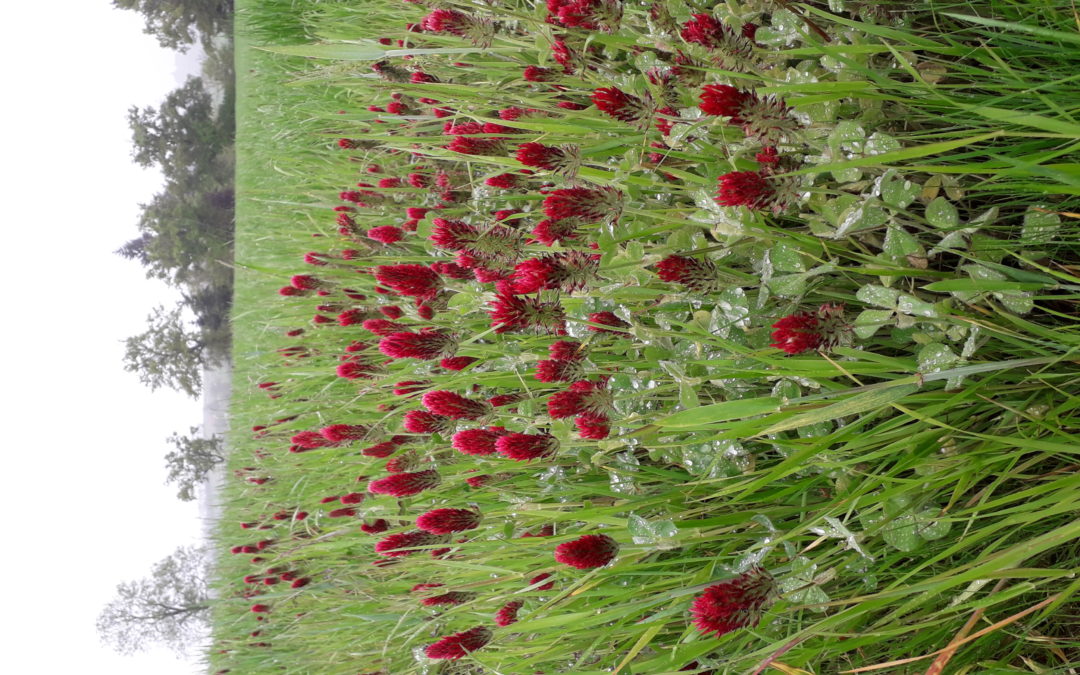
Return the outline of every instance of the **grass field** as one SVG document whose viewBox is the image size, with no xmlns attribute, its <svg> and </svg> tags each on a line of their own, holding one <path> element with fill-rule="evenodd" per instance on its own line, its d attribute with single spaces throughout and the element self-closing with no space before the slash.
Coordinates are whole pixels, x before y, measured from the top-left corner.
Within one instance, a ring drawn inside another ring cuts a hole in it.
<svg viewBox="0 0 1080 675">
<path fill-rule="evenodd" d="M 232 479 L 219 535 L 220 562 L 211 673 L 1067 673 L 1080 666 L 1078 605 L 1080 334 L 1078 16 L 1062 2 L 789 3 L 437 2 L 238 1 L 238 202 Z"/>
</svg>

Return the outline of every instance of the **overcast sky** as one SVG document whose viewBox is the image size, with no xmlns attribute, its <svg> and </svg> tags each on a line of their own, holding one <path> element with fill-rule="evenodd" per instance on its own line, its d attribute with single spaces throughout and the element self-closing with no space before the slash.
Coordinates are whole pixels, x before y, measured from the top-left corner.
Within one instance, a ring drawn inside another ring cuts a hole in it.
<svg viewBox="0 0 1080 675">
<path fill-rule="evenodd" d="M 0 343 L 4 362 L 0 414 L 6 429 L 0 491 L 5 517 L 0 573 L 3 580 L 3 671 L 10 673 L 170 674 L 203 672 L 196 661 L 185 663 L 162 651 L 125 659 L 99 644 L 93 622 L 119 582 L 144 576 L 152 564 L 200 535 L 197 506 L 179 502 L 164 481 L 165 437 L 201 422 L 201 404 L 173 392 L 152 393 L 121 367 L 122 339 L 143 331 L 146 316 L 155 304 L 173 305 L 176 296 L 165 286 L 146 280 L 139 265 L 111 254 L 135 234 L 139 201 L 147 201 L 160 187 L 160 176 L 131 164 L 126 112 L 130 105 L 157 105 L 174 86 L 175 56 L 142 33 L 141 15 L 112 9 L 110 0 L 57 0 L 6 4 L 1 48 L 4 80 L 2 167 L 5 201 L 3 253 L 7 261 L 4 323 Z"/>
</svg>

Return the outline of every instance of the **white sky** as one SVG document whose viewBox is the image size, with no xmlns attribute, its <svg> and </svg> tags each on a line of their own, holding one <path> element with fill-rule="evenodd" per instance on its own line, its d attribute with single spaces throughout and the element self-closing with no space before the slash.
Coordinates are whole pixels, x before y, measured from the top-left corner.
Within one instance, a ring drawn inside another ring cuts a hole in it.
<svg viewBox="0 0 1080 675">
<path fill-rule="evenodd" d="M 164 485 L 165 437 L 201 423 L 201 404 L 173 392 L 152 393 L 121 367 L 122 338 L 142 332 L 151 307 L 174 302 L 169 288 L 146 280 L 139 265 L 111 253 L 136 233 L 137 204 L 150 198 L 160 186 L 160 176 L 131 164 L 126 112 L 130 105 L 157 105 L 173 87 L 174 55 L 143 34 L 141 15 L 112 9 L 109 0 L 55 0 L 5 4 L 0 56 L 3 67 L 0 156 L 5 200 L 2 247 L 6 282 L 0 352 L 4 358 L 0 391 L 0 417 L 7 429 L 0 472 L 0 504 L 3 508 L 1 669 L 8 673 L 168 674 L 203 672 L 195 659 L 185 664 L 165 650 L 131 658 L 118 656 L 98 641 L 93 621 L 119 581 L 145 576 L 152 564 L 200 535 L 197 506 L 176 501 L 173 488 Z"/>
</svg>

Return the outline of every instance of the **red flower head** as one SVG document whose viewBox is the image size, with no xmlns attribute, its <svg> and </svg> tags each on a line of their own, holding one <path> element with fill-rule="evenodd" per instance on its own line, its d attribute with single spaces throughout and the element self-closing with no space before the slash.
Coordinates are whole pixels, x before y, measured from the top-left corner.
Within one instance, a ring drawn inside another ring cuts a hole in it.
<svg viewBox="0 0 1080 675">
<path fill-rule="evenodd" d="M 357 515 L 357 509 L 354 507 L 346 507 L 333 510 L 328 513 L 328 517 L 332 518 L 347 517 L 352 517 Z"/>
<path fill-rule="evenodd" d="M 339 501 L 343 504 L 358 504 L 363 502 L 366 496 L 365 493 L 356 492 L 352 492 L 339 497 Z"/>
<path fill-rule="evenodd" d="M 336 369 L 336 374 L 340 377 L 347 379 L 370 379 L 373 373 L 377 371 L 376 367 L 370 364 L 351 360 L 340 363 Z"/>
<path fill-rule="evenodd" d="M 429 412 L 455 419 L 477 420 L 490 415 L 493 411 L 492 406 L 485 401 L 472 400 L 450 391 L 440 390 L 425 393 L 422 397 L 422 403 Z"/>
<path fill-rule="evenodd" d="M 577 146 L 566 146 L 560 147 L 548 146 L 534 142 L 519 144 L 515 159 L 524 165 L 559 172 L 570 172 L 576 169 L 580 160 Z"/>
<path fill-rule="evenodd" d="M 560 544 L 555 548 L 555 561 L 580 569 L 588 569 L 601 567 L 611 562 L 615 557 L 619 549 L 618 543 L 608 535 L 584 535 L 578 539 Z"/>
<path fill-rule="evenodd" d="M 421 591 L 433 588 L 439 588 L 445 586 L 440 583 L 421 583 L 413 586 L 410 590 L 410 592 L 414 592 Z"/>
<path fill-rule="evenodd" d="M 695 14 L 681 29 L 680 36 L 687 42 L 701 45 L 710 51 L 711 58 L 717 65 L 730 69 L 741 69 L 753 56 L 754 42 L 743 33 L 734 31 L 707 14 Z"/>
<path fill-rule="evenodd" d="M 507 154 L 508 149 L 505 140 L 501 138 L 484 138 L 469 136 L 455 136 L 451 142 L 445 147 L 450 151 L 473 156 L 498 156 Z"/>
<path fill-rule="evenodd" d="M 571 74 L 585 65 L 583 56 L 568 45 L 565 40 L 561 38 L 557 38 L 552 44 L 551 48 L 553 59 L 562 66 L 565 73 Z"/>
<path fill-rule="evenodd" d="M 530 579 L 529 586 L 532 586 L 552 577 L 551 573 L 543 573 Z M 537 591 L 548 591 L 554 588 L 555 582 L 553 581 L 541 585 L 534 589 Z"/>
<path fill-rule="evenodd" d="M 579 233 L 577 228 L 584 223 L 576 218 L 566 218 L 562 219 L 546 219 L 539 222 L 531 232 L 536 241 L 549 247 L 556 243 L 562 243 L 569 240 L 576 239 Z"/>
<path fill-rule="evenodd" d="M 428 597 L 421 600 L 421 604 L 425 606 L 459 605 L 471 601 L 477 597 L 477 593 L 469 592 L 453 591 L 444 594 Z"/>
<path fill-rule="evenodd" d="M 393 320 L 398 319 L 403 316 L 403 312 L 399 307 L 392 305 L 378 307 L 378 311 L 389 319 Z"/>
<path fill-rule="evenodd" d="M 600 416 L 606 416 L 612 410 L 613 400 L 611 393 L 606 389 L 606 381 L 582 381 L 574 382 L 567 390 L 553 394 L 546 403 L 550 417 L 558 419 L 589 413 Z"/>
<path fill-rule="evenodd" d="M 290 438 L 290 442 L 304 449 L 313 449 L 330 447 L 334 444 L 328 440 L 319 432 L 305 431 L 295 434 Z"/>
<path fill-rule="evenodd" d="M 490 397 L 487 401 L 490 404 L 495 407 L 503 407 L 520 401 L 527 397 L 522 394 L 501 394 Z"/>
<path fill-rule="evenodd" d="M 470 477 L 466 479 L 466 483 L 473 488 L 479 488 L 492 480 L 492 476 L 486 474 L 482 475 Z"/>
<path fill-rule="evenodd" d="M 449 534 L 474 529 L 479 525 L 481 517 L 479 513 L 468 509 L 446 508 L 439 508 L 427 512 L 418 517 L 416 523 L 417 527 L 433 534 Z"/>
<path fill-rule="evenodd" d="M 796 354 L 819 349 L 830 349 L 846 341 L 850 337 L 851 326 L 843 319 L 843 305 L 824 304 L 815 312 L 801 312 L 784 317 L 772 325 L 774 329 L 771 335 L 773 342 L 771 346 L 781 349 L 789 354 Z"/>
<path fill-rule="evenodd" d="M 567 340 L 560 340 L 551 344 L 548 349 L 549 357 L 554 360 L 564 360 L 571 361 L 584 359 L 585 355 L 583 345 L 579 342 Z"/>
<path fill-rule="evenodd" d="M 387 473 L 400 473 L 414 470 L 419 467 L 421 463 L 419 456 L 412 452 L 408 452 L 387 461 L 385 466 Z"/>
<path fill-rule="evenodd" d="M 459 659 L 471 652 L 478 650 L 490 642 L 492 635 L 491 630 L 483 626 L 478 626 L 469 630 L 444 637 L 438 641 L 425 648 L 425 655 L 431 659 L 445 659 L 454 660 Z"/>
<path fill-rule="evenodd" d="M 379 458 L 387 457 L 397 451 L 398 445 L 392 442 L 383 442 L 363 449 L 361 452 L 364 456 Z"/>
<path fill-rule="evenodd" d="M 586 287 L 590 282 L 595 280 L 600 258 L 598 254 L 585 253 L 581 251 L 568 251 L 562 253 L 548 254 L 535 258 L 530 258 L 518 263 L 511 277 L 515 294 L 525 294 L 538 292 L 542 290 L 561 290 L 567 294 Z"/>
<path fill-rule="evenodd" d="M 362 425 L 335 424 L 324 427 L 318 432 L 328 441 L 334 443 L 339 443 L 363 439 L 369 432 L 369 427 Z"/>
<path fill-rule="evenodd" d="M 744 122 L 740 116 L 744 108 L 756 98 L 754 94 L 742 91 L 730 85 L 708 85 L 704 87 L 700 97 L 703 102 L 698 106 L 704 113 L 710 115 L 730 117 L 730 123 L 738 125 Z"/>
<path fill-rule="evenodd" d="M 572 382 L 584 378 L 584 368 L 579 360 L 571 360 L 551 359 L 538 361 L 535 375 L 536 379 L 542 382 Z"/>
<path fill-rule="evenodd" d="M 710 586 L 700 595 L 695 598 L 691 606 L 691 613 L 694 617 L 693 621 L 697 628 L 705 634 L 714 633 L 718 637 L 739 628 L 756 626 L 760 619 L 762 607 L 773 597 L 777 587 L 772 576 L 762 567 L 755 567 L 740 575 L 720 583 Z"/>
<path fill-rule="evenodd" d="M 443 135 L 474 135 L 483 133 L 483 124 L 476 122 L 468 121 L 455 123 L 448 120 L 443 126 Z"/>
<path fill-rule="evenodd" d="M 440 366 L 445 369 L 455 371 L 460 371 L 479 360 L 475 357 L 463 356 L 458 357 L 444 358 L 440 361 Z"/>
<path fill-rule="evenodd" d="M 763 172 L 740 171 L 724 174 L 718 178 L 719 190 L 716 200 L 721 206 L 744 206 L 756 210 L 770 210 L 778 214 L 786 208 L 788 201 L 796 196 L 786 189 L 783 194 L 777 188 L 786 186 L 775 184 L 773 179 Z"/>
<path fill-rule="evenodd" d="M 683 284 L 693 291 L 698 292 L 715 292 L 720 290 L 720 282 L 717 269 L 714 263 L 707 259 L 698 257 L 692 258 L 674 255 L 661 260 L 656 267 L 658 276 L 664 281 Z"/>
<path fill-rule="evenodd" d="M 699 44 L 707 48 L 718 48 L 723 46 L 725 37 L 733 32 L 709 14 L 694 14 L 691 19 L 685 23 L 679 34 L 686 42 Z"/>
<path fill-rule="evenodd" d="M 395 359 L 412 358 L 427 360 L 439 358 L 453 354 L 457 344 L 456 338 L 440 331 L 428 331 L 419 333 L 405 332 L 397 332 L 386 335 L 379 341 L 379 350 L 385 355 Z"/>
<path fill-rule="evenodd" d="M 579 437 L 583 439 L 596 440 L 600 440 L 605 438 L 610 434 L 609 419 L 605 416 L 592 413 L 586 413 L 575 417 L 575 425 L 579 432 Z"/>
<path fill-rule="evenodd" d="M 380 555 L 390 557 L 408 556 L 418 552 L 411 550 L 400 550 L 414 547 L 431 545 L 442 542 L 440 537 L 424 531 L 412 531 L 403 533 L 391 534 L 376 543 L 375 552 Z"/>
<path fill-rule="evenodd" d="M 307 291 L 314 290 L 327 290 L 333 287 L 332 285 L 313 276 L 309 275 L 296 275 L 291 278 L 290 283 L 292 287 L 298 290 L 303 290 Z"/>
<path fill-rule="evenodd" d="M 461 453 L 472 455 L 488 455 L 493 454 L 497 451 L 496 446 L 497 439 L 507 433 L 502 427 L 491 427 L 487 429 L 470 429 L 457 432 L 452 438 L 452 446 Z"/>
<path fill-rule="evenodd" d="M 372 228 L 367 232 L 368 238 L 386 244 L 392 244 L 402 240 L 404 237 L 404 231 L 398 227 L 386 225 Z"/>
<path fill-rule="evenodd" d="M 505 457 L 517 461 L 529 461 L 554 454 L 559 449 L 559 441 L 554 437 L 547 434 L 539 434 L 509 433 L 496 439 L 496 450 Z"/>
<path fill-rule="evenodd" d="M 448 33 L 466 38 L 476 21 L 469 15 L 455 9 L 436 9 L 422 19 L 420 24 L 424 30 L 439 33 Z"/>
<path fill-rule="evenodd" d="M 558 72 L 552 69 L 535 66 L 529 66 L 524 69 L 523 77 L 526 81 L 533 82 L 548 82 L 558 78 Z"/>
<path fill-rule="evenodd" d="M 396 332 L 401 332 L 402 326 L 395 322 L 385 319 L 366 319 L 362 321 L 362 327 L 376 335 L 381 336 L 386 336 Z"/>
<path fill-rule="evenodd" d="M 473 275 L 469 270 L 454 263 L 442 262 L 431 263 L 431 267 L 441 275 L 455 279 L 472 279 Z"/>
<path fill-rule="evenodd" d="M 454 252 L 467 248 L 477 241 L 481 235 L 481 231 L 476 227 L 464 222 L 436 218 L 432 220 L 432 234 L 429 238 L 437 247 Z"/>
<path fill-rule="evenodd" d="M 360 529 L 365 533 L 371 534 L 385 532 L 389 527 L 389 522 L 384 519 L 377 519 L 371 523 L 366 523 L 361 524 Z"/>
<path fill-rule="evenodd" d="M 521 330 L 539 330 L 559 334 L 565 330 L 565 315 L 561 304 L 557 301 L 544 302 L 537 298 L 529 298 L 499 293 L 491 304 L 492 308 L 489 312 L 496 333 L 503 333 Z"/>
<path fill-rule="evenodd" d="M 624 321 L 610 311 L 591 313 L 588 318 L 588 322 L 612 327 L 610 328 L 602 328 L 595 326 L 588 326 L 588 330 L 600 333 L 612 333 L 621 334 L 626 331 L 613 329 L 629 328 L 631 324 Z"/>
<path fill-rule="evenodd" d="M 427 470 L 418 472 L 403 472 L 372 481 L 368 486 L 368 491 L 377 494 L 386 494 L 397 497 L 413 496 L 423 491 L 437 487 L 442 479 L 436 470 Z"/>
<path fill-rule="evenodd" d="M 337 318 L 339 325 L 344 326 L 350 326 L 363 323 L 370 315 L 370 311 L 366 309 L 350 309 L 339 314 Z"/>
<path fill-rule="evenodd" d="M 444 435 L 454 429 L 453 420 L 448 417 L 419 410 L 414 410 L 406 413 L 403 419 L 403 426 L 408 432 L 419 434 L 437 434 Z"/>
<path fill-rule="evenodd" d="M 790 117 L 790 108 L 781 100 L 773 96 L 760 97 L 751 92 L 744 92 L 728 85 L 707 85 L 702 92 L 700 109 L 707 114 L 730 117 L 730 123 L 742 126 L 745 134 L 766 144 L 774 144 L 785 139 L 796 126 L 795 120 Z"/>
<path fill-rule="evenodd" d="M 494 618 L 496 625 L 504 627 L 517 622 L 517 613 L 523 605 L 523 601 L 511 601 L 498 610 Z"/>
<path fill-rule="evenodd" d="M 567 218 L 577 218 L 585 222 L 616 222 L 621 214 L 623 207 L 623 195 L 619 190 L 609 187 L 602 187 L 594 189 L 578 187 L 551 190 L 545 197 L 543 208 L 546 215 L 553 220 L 559 220 Z"/>
<path fill-rule="evenodd" d="M 644 99 L 626 93 L 615 87 L 597 88 L 592 95 L 591 99 L 597 108 L 609 116 L 621 121 L 640 126 L 646 125 L 652 112 L 652 105 Z"/>
<path fill-rule="evenodd" d="M 512 173 L 503 173 L 486 178 L 484 182 L 485 185 L 499 189 L 509 190 L 527 187 L 524 181 L 524 176 Z"/>
<path fill-rule="evenodd" d="M 266 613 L 270 611 L 270 606 L 265 604 L 256 604 L 251 606 L 251 611 L 255 613 Z"/>
<path fill-rule="evenodd" d="M 430 383 L 430 381 L 407 381 L 396 382 L 392 393 L 396 396 L 409 396 L 416 393 L 424 391 Z"/>
<path fill-rule="evenodd" d="M 606 32 L 613 32 L 617 30 L 623 13 L 623 8 L 620 0 L 564 0 L 558 2 L 557 16 L 558 22 L 567 27 L 575 27 L 587 30 L 602 30 Z M 553 2 L 549 2 L 548 7 L 551 12 Z"/>
<path fill-rule="evenodd" d="M 426 266 L 417 264 L 402 264 L 391 266 L 378 266 L 375 273 L 375 277 L 379 284 L 390 288 L 401 295 L 417 297 L 425 299 L 434 297 L 442 288 L 442 281 L 438 273 Z"/>
</svg>

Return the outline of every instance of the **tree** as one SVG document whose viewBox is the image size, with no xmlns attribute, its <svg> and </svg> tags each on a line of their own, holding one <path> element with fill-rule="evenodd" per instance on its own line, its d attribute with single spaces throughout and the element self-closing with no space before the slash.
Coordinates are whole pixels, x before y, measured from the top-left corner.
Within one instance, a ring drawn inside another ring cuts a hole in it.
<svg viewBox="0 0 1080 675">
<path fill-rule="evenodd" d="M 216 190 L 212 192 L 200 193 L 197 188 L 169 181 L 164 191 L 154 196 L 150 202 L 142 205 L 138 225 L 141 235 L 123 245 L 116 253 L 126 258 L 137 260 L 146 268 L 147 277 L 161 279 L 173 285 L 191 285 L 196 278 L 205 278 L 207 273 L 215 268 L 225 285 L 229 285 L 227 268 L 218 261 L 232 262 L 233 212 L 231 204 L 231 191 Z"/>
<path fill-rule="evenodd" d="M 137 374 L 141 382 L 155 391 L 163 386 L 186 393 L 195 399 L 200 395 L 202 381 L 201 368 L 213 360 L 205 351 L 205 344 L 199 332 L 191 330 L 183 315 L 183 306 L 168 311 L 162 306 L 157 306 L 148 317 L 149 328 L 145 333 L 125 339 L 124 370 Z"/>
<path fill-rule="evenodd" d="M 206 44 L 214 35 L 225 32 L 229 29 L 232 12 L 232 0 L 112 0 L 115 8 L 137 11 L 144 15 L 145 22 L 144 33 L 155 36 L 162 47 L 185 52 L 199 38 Z"/>
<path fill-rule="evenodd" d="M 177 181 L 209 171 L 216 157 L 231 141 L 234 131 L 226 120 L 220 120 L 212 97 L 200 77 L 189 77 L 184 85 L 169 93 L 159 108 L 132 106 L 128 112 L 128 122 L 131 129 L 134 147 L 132 155 L 135 162 L 144 167 L 159 165 L 167 179 Z"/>
<path fill-rule="evenodd" d="M 190 427 L 190 436 L 181 436 L 176 432 L 166 440 L 177 448 L 169 452 L 165 458 L 169 473 L 166 479 L 166 484 L 175 484 L 179 489 L 177 496 L 181 501 L 190 501 L 195 498 L 195 487 L 206 479 L 210 472 L 219 464 L 225 461 L 222 445 L 223 440 L 219 435 L 209 439 L 199 438 L 199 427 Z"/>
<path fill-rule="evenodd" d="M 152 644 L 163 644 L 182 655 L 204 637 L 208 629 L 209 591 L 209 561 L 205 547 L 183 546 L 154 565 L 148 577 L 118 584 L 116 597 L 104 608 L 97 621 L 97 629 L 102 640 L 121 653 L 129 654 L 143 650 Z"/>
</svg>

